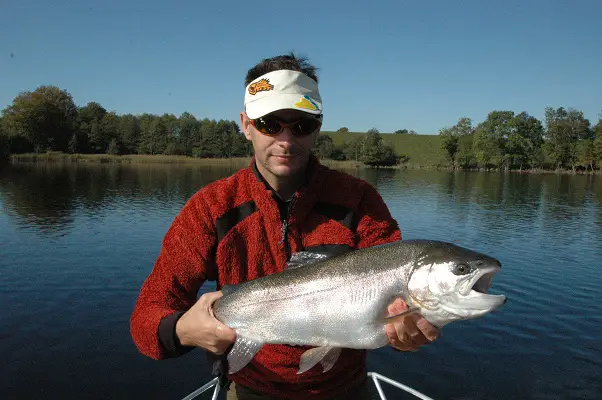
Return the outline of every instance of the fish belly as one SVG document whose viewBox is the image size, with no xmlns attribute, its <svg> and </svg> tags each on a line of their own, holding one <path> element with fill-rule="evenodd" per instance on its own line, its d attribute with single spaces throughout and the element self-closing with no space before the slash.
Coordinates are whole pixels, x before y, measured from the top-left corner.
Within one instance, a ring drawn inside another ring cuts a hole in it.
<svg viewBox="0 0 602 400">
<path fill-rule="evenodd" d="M 328 346 L 365 349 L 382 347 L 388 343 L 383 324 L 379 321 L 382 316 L 391 297 L 387 289 L 377 285 L 368 285 L 354 284 L 351 288 L 347 285 L 335 288 L 329 288 L 299 295 L 283 295 L 278 301 L 256 302 L 244 306 L 237 310 L 236 315 L 231 315 L 225 323 L 235 329 L 244 329 L 253 337 L 265 343 L 279 343 L 297 345 Z M 290 288 L 272 289 L 290 291 Z"/>
</svg>

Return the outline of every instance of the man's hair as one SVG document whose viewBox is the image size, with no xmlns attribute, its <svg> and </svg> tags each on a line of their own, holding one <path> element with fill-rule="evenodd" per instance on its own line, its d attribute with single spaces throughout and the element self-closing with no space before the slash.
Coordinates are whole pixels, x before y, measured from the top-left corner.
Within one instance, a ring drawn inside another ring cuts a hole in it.
<svg viewBox="0 0 602 400">
<path fill-rule="evenodd" d="M 264 59 L 248 71 L 245 80 L 245 87 L 249 85 L 252 81 L 265 74 L 280 70 L 291 70 L 300 72 L 318 82 L 318 79 L 316 74 L 317 68 L 308 62 L 307 57 L 298 57 L 292 52 L 288 54 Z"/>
</svg>

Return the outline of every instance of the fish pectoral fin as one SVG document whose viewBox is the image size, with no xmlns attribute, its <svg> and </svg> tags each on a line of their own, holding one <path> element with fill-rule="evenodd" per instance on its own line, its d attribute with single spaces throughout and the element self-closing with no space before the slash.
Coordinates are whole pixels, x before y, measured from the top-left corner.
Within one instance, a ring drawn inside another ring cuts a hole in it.
<svg viewBox="0 0 602 400">
<path fill-rule="evenodd" d="M 385 317 L 380 321 L 384 324 L 388 324 L 394 322 L 395 322 L 407 316 L 418 312 L 420 310 L 416 307 L 409 309 L 402 313 L 391 316 Z"/>
<path fill-rule="evenodd" d="M 237 331 L 237 337 L 233 347 L 227 356 L 228 364 L 228 373 L 231 374 L 236 373 L 248 364 L 262 347 L 264 343 L 246 336 L 244 332 Z"/>
<path fill-rule="evenodd" d="M 341 348 L 329 346 L 323 346 L 321 347 L 317 347 L 306 351 L 301 355 L 299 370 L 296 374 L 301 374 L 307 371 L 313 367 L 320 361 L 324 369 L 323 372 L 326 372 L 332 368 L 338 359 L 341 352 Z"/>
<path fill-rule="evenodd" d="M 322 359 L 320 362 L 323 368 L 323 372 L 326 372 L 330 370 L 335 364 L 339 357 L 341 353 L 341 348 L 337 347 L 332 347 L 326 354 Z"/>
</svg>

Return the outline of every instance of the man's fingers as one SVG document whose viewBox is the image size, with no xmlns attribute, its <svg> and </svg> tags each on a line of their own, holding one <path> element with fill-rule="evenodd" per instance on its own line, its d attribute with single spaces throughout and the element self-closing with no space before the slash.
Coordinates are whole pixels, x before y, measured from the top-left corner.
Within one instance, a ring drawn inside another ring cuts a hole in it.
<svg viewBox="0 0 602 400">
<path fill-rule="evenodd" d="M 399 320 L 385 325 L 385 331 L 391 345 L 395 348 L 402 351 L 417 351 L 421 345 L 425 345 L 433 341 L 439 337 L 440 331 L 420 315 L 409 315 Z M 396 298 L 394 302 L 389 305 L 387 309 L 389 317 L 403 313 L 409 309 L 408 305 L 400 298 Z"/>
<path fill-rule="evenodd" d="M 218 292 L 209 292 L 204 294 L 200 297 L 199 302 L 205 306 L 211 307 L 215 301 L 216 301 L 223 296 L 223 295 L 221 291 L 216 291 Z"/>
<path fill-rule="evenodd" d="M 400 314 L 408 310 L 408 307 L 405 302 L 404 303 L 401 299 L 397 298 L 392 304 L 390 304 L 388 308 L 389 316 L 392 316 Z"/>
<path fill-rule="evenodd" d="M 216 320 L 215 330 L 215 334 L 216 336 L 224 341 L 231 343 L 235 341 L 236 339 L 236 332 L 232 329 L 220 322 L 220 321 Z"/>
<path fill-rule="evenodd" d="M 416 327 L 420 330 L 427 340 L 431 342 L 437 339 L 440 335 L 440 330 L 432 325 L 424 318 L 421 317 L 416 320 Z"/>
<path fill-rule="evenodd" d="M 388 338 L 391 345 L 397 349 L 403 351 L 418 351 L 419 344 L 414 341 L 406 329 L 404 323 L 407 318 L 400 322 L 396 322 L 385 325 L 385 332 Z"/>
</svg>

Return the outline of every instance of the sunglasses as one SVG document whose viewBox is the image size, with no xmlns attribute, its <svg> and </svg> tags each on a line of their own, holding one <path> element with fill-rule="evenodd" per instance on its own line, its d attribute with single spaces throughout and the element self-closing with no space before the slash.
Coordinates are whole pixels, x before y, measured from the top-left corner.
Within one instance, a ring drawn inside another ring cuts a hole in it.
<svg viewBox="0 0 602 400">
<path fill-rule="evenodd" d="M 295 121 L 287 123 L 283 122 L 272 116 L 266 116 L 255 119 L 251 119 L 250 122 L 258 131 L 267 136 L 275 136 L 281 133 L 285 128 L 289 128 L 293 135 L 297 137 L 303 137 L 311 134 L 321 127 L 322 123 L 322 115 L 314 117 L 305 117 Z"/>
</svg>

